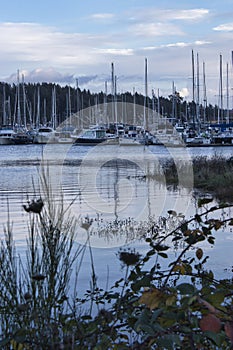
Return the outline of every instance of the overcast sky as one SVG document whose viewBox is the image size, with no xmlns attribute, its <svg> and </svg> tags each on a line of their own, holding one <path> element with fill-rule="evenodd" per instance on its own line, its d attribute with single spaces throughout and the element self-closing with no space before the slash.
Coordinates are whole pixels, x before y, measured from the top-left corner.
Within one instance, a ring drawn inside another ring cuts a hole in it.
<svg viewBox="0 0 233 350">
<path fill-rule="evenodd" d="M 0 23 L 0 45 L 1 49 L 0 62 L 0 81 L 16 82 L 16 73 L 18 69 L 25 77 L 25 82 L 36 82 L 47 81 L 74 85 L 77 77 L 80 87 L 96 91 L 104 90 L 105 81 L 109 81 L 108 87 L 110 92 L 111 62 L 114 62 L 118 91 L 133 91 L 133 87 L 140 92 L 144 92 L 144 64 L 146 56 L 148 60 L 148 90 L 150 95 L 153 88 L 165 97 L 171 92 L 173 80 L 177 90 L 182 92 L 188 99 L 192 99 L 192 77 L 191 54 L 192 50 L 199 56 L 200 72 L 200 93 L 201 99 L 203 89 L 202 76 L 202 66 L 204 60 L 206 69 L 207 97 L 210 102 L 217 103 L 219 92 L 219 58 L 221 53 L 223 58 L 223 77 L 224 95 L 226 90 L 226 66 L 229 62 L 229 76 L 231 88 L 232 73 L 231 52 L 233 48 L 233 5 L 232 0 L 201 0 L 181 0 L 177 1 L 135 0 L 102 1 L 90 0 L 41 0 L 37 1 L 27 0 L 1 0 Z"/>
</svg>

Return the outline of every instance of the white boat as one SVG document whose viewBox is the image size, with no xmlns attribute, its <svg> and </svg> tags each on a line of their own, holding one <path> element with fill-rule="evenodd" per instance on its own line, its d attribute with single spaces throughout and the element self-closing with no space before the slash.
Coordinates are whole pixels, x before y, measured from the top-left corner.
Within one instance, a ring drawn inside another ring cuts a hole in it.
<svg viewBox="0 0 233 350">
<path fill-rule="evenodd" d="M 140 140 L 134 137 L 119 137 L 119 145 L 124 146 L 142 146 L 143 144 L 143 142 L 140 142 Z"/>
<path fill-rule="evenodd" d="M 70 126 L 65 126 L 60 130 L 56 130 L 55 137 L 57 143 L 67 144 L 71 143 L 70 144 L 74 143 L 76 136 L 74 134 L 75 130 L 74 127 Z"/>
<path fill-rule="evenodd" d="M 34 139 L 34 143 L 44 144 L 48 142 L 54 142 L 55 140 L 55 130 L 53 128 L 45 126 L 38 128 L 36 135 Z"/>
<path fill-rule="evenodd" d="M 13 140 L 12 138 L 16 133 L 13 127 L 9 125 L 5 125 L 1 127 L 0 132 L 0 145 L 8 145 L 13 144 Z"/>
<path fill-rule="evenodd" d="M 186 144 L 189 145 L 193 144 L 195 145 L 199 145 L 203 144 L 203 137 L 198 135 L 198 136 L 191 137 L 187 137 L 185 140 Z"/>
</svg>

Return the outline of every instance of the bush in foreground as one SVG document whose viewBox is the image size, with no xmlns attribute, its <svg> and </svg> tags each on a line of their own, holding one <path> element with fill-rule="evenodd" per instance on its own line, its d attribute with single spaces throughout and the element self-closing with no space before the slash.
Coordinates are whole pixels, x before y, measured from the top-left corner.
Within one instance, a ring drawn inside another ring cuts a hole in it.
<svg viewBox="0 0 233 350">
<path fill-rule="evenodd" d="M 42 199 L 28 203 L 25 207 L 30 219 L 30 227 L 27 245 L 27 259 L 24 263 L 17 257 L 13 239 L 12 228 L 9 224 L 5 230 L 5 240 L 1 243 L 0 254 L 0 309 L 1 349 L 32 349 L 36 350 L 57 349 L 166 349 L 233 349 L 233 316 L 232 312 L 233 284 L 232 279 L 217 280 L 211 270 L 205 270 L 205 264 L 208 258 L 202 247 L 203 241 L 213 246 L 216 232 L 233 225 L 233 219 L 224 211 L 226 206 L 210 206 L 211 199 L 203 198 L 197 203 L 201 211 L 188 221 L 181 215 L 171 210 L 161 226 L 151 221 L 145 241 L 148 245 L 147 253 L 143 255 L 133 249 L 122 249 L 117 253 L 125 275 L 108 290 L 98 288 L 89 237 L 91 224 L 84 221 L 83 226 L 87 233 L 86 245 L 74 249 L 76 222 L 66 214 L 64 207 L 54 207 L 50 201 L 48 206 Z M 81 264 L 83 251 L 89 248 L 92 273 L 90 280 L 90 288 L 81 298 L 77 298 L 74 290 L 73 297 L 68 297 L 69 284 L 72 270 L 77 264 Z M 178 224 L 175 229 L 169 230 L 169 219 Z M 171 258 L 175 250 L 175 258 Z"/>
</svg>

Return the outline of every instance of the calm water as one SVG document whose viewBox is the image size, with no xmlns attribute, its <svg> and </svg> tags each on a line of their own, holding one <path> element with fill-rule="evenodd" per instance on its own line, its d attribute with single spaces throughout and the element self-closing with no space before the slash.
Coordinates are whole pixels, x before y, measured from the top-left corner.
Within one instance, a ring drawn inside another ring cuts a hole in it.
<svg viewBox="0 0 233 350">
<path fill-rule="evenodd" d="M 88 216 L 94 219 L 92 242 L 97 273 L 101 276 L 101 280 L 106 281 L 109 274 L 113 280 L 121 275 L 117 259 L 115 255 L 119 247 L 123 246 L 131 240 L 143 251 L 146 247 L 133 240 L 138 237 L 148 218 L 155 219 L 166 214 L 168 209 L 172 209 L 189 217 L 195 210 L 195 201 L 193 196 L 192 179 L 190 175 L 189 189 L 183 188 L 182 184 L 187 182 L 187 176 L 178 173 L 180 186 L 176 189 L 167 187 L 164 178 L 161 182 L 146 179 L 145 174 L 152 174 L 161 167 L 161 162 L 172 157 L 175 163 L 184 160 L 189 164 L 192 157 L 203 155 L 210 157 L 217 154 L 228 157 L 233 155 L 233 147 L 216 147 L 179 149 L 181 148 L 166 149 L 161 146 L 152 146 L 147 148 L 136 146 L 105 146 L 91 147 L 64 145 L 21 145 L 19 146 L 0 146 L 0 212 L 1 234 L 3 233 L 3 225 L 7 223 L 8 204 L 10 209 L 10 218 L 14 226 L 14 236 L 18 250 L 24 255 L 26 245 L 25 240 L 28 228 L 28 215 L 21 206 L 28 201 L 39 196 L 39 178 L 43 170 L 42 164 L 48 165 L 55 201 L 59 201 L 61 191 L 63 192 L 65 204 L 68 205 L 73 202 L 71 209 L 73 215 L 80 219 Z M 231 232 L 227 232 L 217 240 L 216 248 L 209 248 L 209 255 L 214 256 L 214 266 L 219 273 L 225 273 L 224 268 L 233 266 L 232 250 L 233 244 Z M 87 280 L 88 262 L 88 255 L 83 261 L 83 272 L 80 276 L 82 284 Z M 118 221 L 118 227 L 121 227 L 121 235 L 108 235 L 114 221 Z M 86 236 L 85 232 L 80 226 L 78 230 L 77 243 L 84 243 Z M 193 174 L 189 165 L 186 170 L 186 174 Z"/>
</svg>

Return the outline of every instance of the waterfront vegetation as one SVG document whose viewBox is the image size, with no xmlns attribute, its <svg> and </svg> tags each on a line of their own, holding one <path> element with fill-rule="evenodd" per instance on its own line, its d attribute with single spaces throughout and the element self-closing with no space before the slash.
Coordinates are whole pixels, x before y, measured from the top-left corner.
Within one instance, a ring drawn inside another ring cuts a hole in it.
<svg viewBox="0 0 233 350">
<path fill-rule="evenodd" d="M 221 155 L 217 155 L 210 157 L 204 156 L 200 156 L 193 158 L 191 166 L 191 171 L 193 175 L 193 188 L 199 192 L 199 194 L 208 193 L 215 197 L 219 201 L 231 203 L 233 202 L 233 157 L 227 158 Z M 186 171 L 188 171 L 187 176 L 188 177 L 190 173 L 190 166 L 187 166 L 183 160 L 175 163 L 172 158 L 161 163 L 161 167 L 154 172 L 154 173 L 150 171 L 147 175 L 148 179 L 155 179 L 159 181 L 164 181 L 164 177 L 167 186 L 179 186 L 179 178 L 178 174 L 182 174 Z M 182 185 L 185 186 L 185 176 L 183 176 L 184 180 L 182 181 Z M 187 181 L 187 186 L 190 186 L 190 181 Z"/>
<path fill-rule="evenodd" d="M 41 350 L 78 349 L 83 350 L 122 349 L 233 349 L 233 320 L 232 316 L 233 286 L 233 279 L 217 279 L 212 271 L 205 267 L 209 258 L 203 246 L 215 244 L 215 236 L 231 230 L 233 219 L 226 208 L 230 208 L 231 204 L 212 204 L 212 198 L 203 196 L 198 199 L 198 211 L 193 217 L 188 219 L 171 209 L 161 222 L 148 221 L 147 235 L 143 238 L 148 247 L 145 255 L 133 249 L 119 249 L 118 256 L 122 269 L 122 278 L 116 281 L 113 286 L 106 290 L 99 288 L 90 241 L 92 222 L 87 220 L 80 223 L 86 234 L 86 244 L 76 247 L 75 241 L 78 222 L 69 213 L 69 208 L 64 208 L 62 200 L 60 204 L 54 203 L 51 189 L 45 175 L 42 179 L 43 190 L 40 198 L 35 198 L 23 206 L 28 215 L 29 225 L 26 261 L 22 261 L 16 250 L 10 215 L 5 230 L 5 238 L 0 245 L 0 313 L 1 349 Z M 226 170 L 230 175 L 231 161 L 223 161 L 221 157 L 217 166 L 205 158 L 200 158 L 202 163 L 194 165 L 195 176 L 202 181 L 210 176 L 208 169 L 213 169 L 216 174 Z M 91 269 L 90 280 L 90 287 L 82 297 L 78 296 L 78 274 L 85 250 L 89 252 Z M 76 276 L 74 285 L 70 286 L 71 275 Z"/>
<path fill-rule="evenodd" d="M 226 158 L 222 156 L 215 156 L 211 158 L 201 156 L 193 159 L 193 163 L 194 175 L 194 187 L 201 190 L 209 191 L 216 196 L 218 200 L 224 201 L 233 202 L 233 158 Z"/>
</svg>

